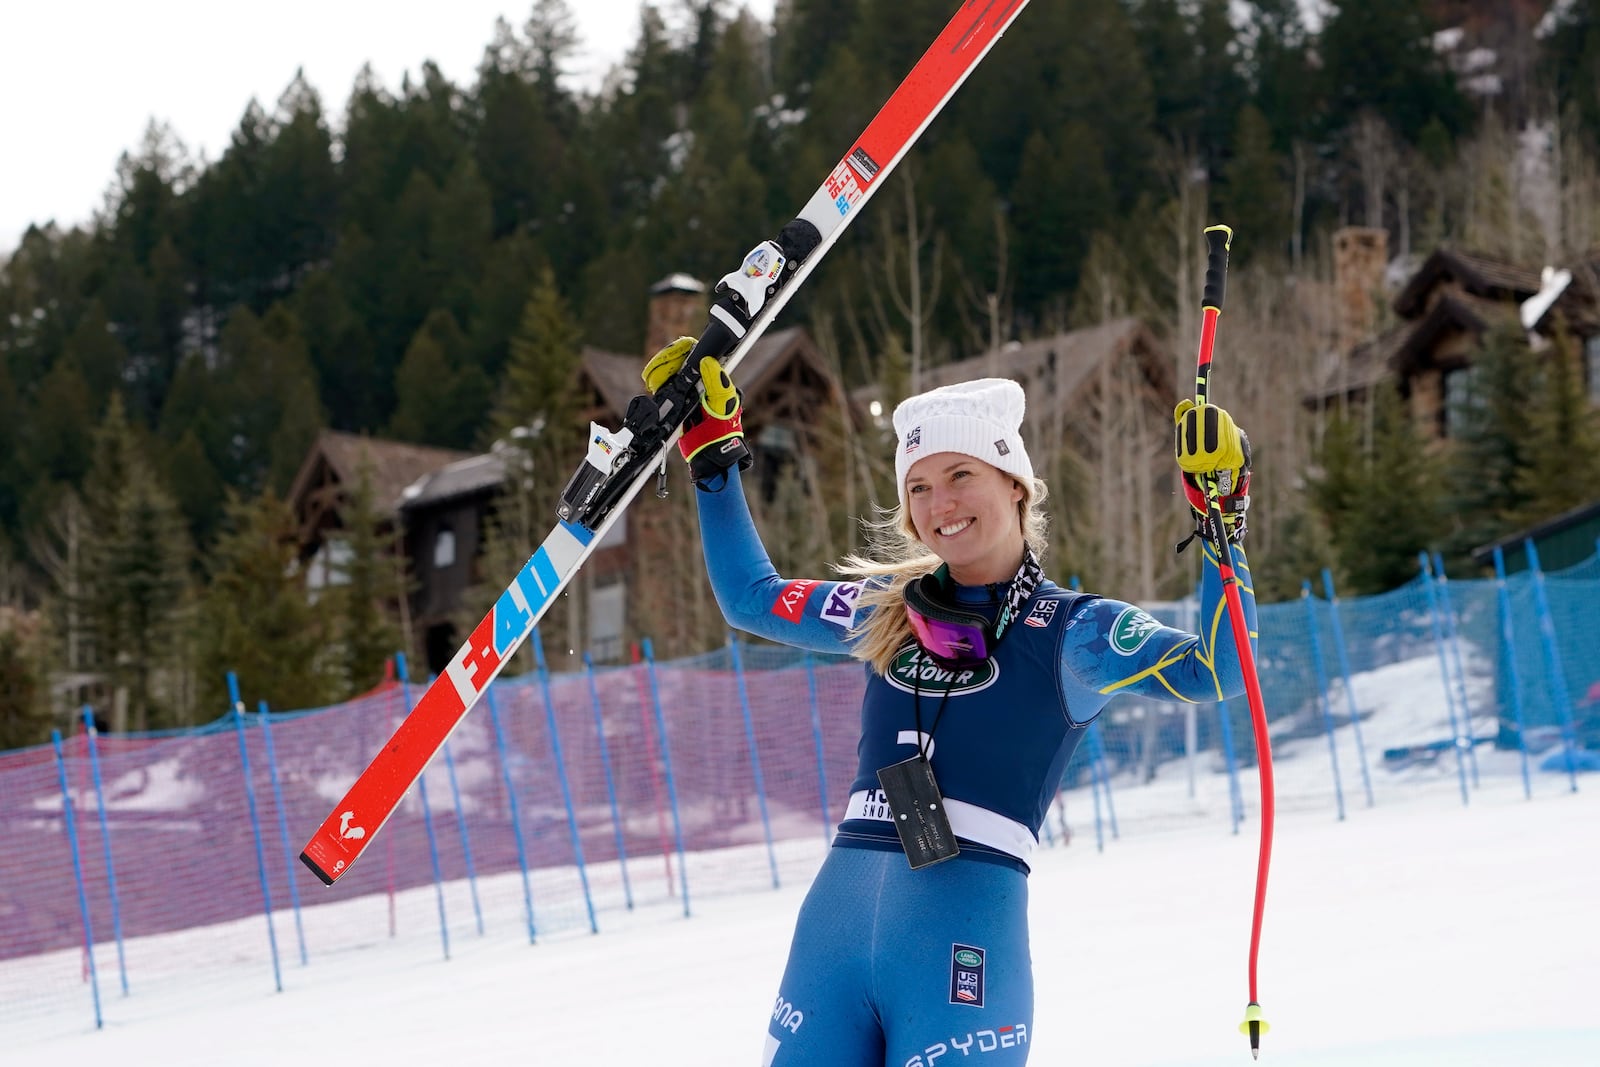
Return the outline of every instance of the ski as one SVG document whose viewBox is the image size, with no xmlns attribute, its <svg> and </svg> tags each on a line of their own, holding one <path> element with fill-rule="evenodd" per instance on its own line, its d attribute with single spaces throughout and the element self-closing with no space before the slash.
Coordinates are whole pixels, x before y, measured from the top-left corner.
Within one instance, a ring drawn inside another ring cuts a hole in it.
<svg viewBox="0 0 1600 1067">
<path fill-rule="evenodd" d="M 700 357 L 714 354 L 731 372 L 940 111 L 1025 7 L 1028 0 L 966 0 L 800 212 L 778 235 L 754 247 L 739 267 L 719 281 L 706 327 L 683 369 L 652 396 L 635 396 L 618 431 L 591 424 L 589 452 L 563 491 L 554 528 L 393 734 L 305 845 L 299 858 L 324 884 L 332 886 L 362 856 L 407 792 L 635 496 L 663 464 L 682 424 L 698 398 Z"/>
</svg>

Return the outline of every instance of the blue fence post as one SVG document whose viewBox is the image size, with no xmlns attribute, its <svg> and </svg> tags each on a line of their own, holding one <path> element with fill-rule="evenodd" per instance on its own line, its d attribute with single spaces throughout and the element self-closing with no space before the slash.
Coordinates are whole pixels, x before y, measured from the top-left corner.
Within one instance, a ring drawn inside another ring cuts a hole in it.
<svg viewBox="0 0 1600 1067">
<path fill-rule="evenodd" d="M 634 906 L 628 872 L 624 830 L 605 730 L 603 714 L 592 656 L 586 651 L 583 656 L 597 738 L 614 831 L 615 845 L 626 909 L 631 911 Z"/>
<path fill-rule="evenodd" d="M 1577 742 L 1574 721 L 1552 617 L 1549 608 L 1544 579 L 1536 547 L 1532 539 L 1528 538 L 1524 543 L 1525 551 L 1533 581 L 1543 640 L 1551 697 L 1560 718 L 1563 741 L 1563 749 L 1570 778 L 1572 792 L 1578 792 L 1577 767 Z"/>
<path fill-rule="evenodd" d="M 536 930 L 529 868 L 520 810 L 520 799 L 510 767 L 509 751 L 494 691 L 495 687 L 492 683 L 485 692 L 492 727 L 500 759 L 503 782 L 507 793 L 507 799 L 520 869 L 525 909 L 525 915 L 530 944 L 536 943 Z"/>
<path fill-rule="evenodd" d="M 1088 761 L 1094 816 L 1094 821 L 1097 851 L 1103 853 L 1104 849 L 1104 832 L 1101 794 L 1100 773 L 1091 746 Z"/>
<path fill-rule="evenodd" d="M 735 634 L 729 630 L 728 641 L 749 751 L 753 777 L 769 860 L 769 865 L 774 890 L 780 887 L 779 874 L 765 792 L 764 781 L 747 689 L 739 643 Z"/>
<path fill-rule="evenodd" d="M 831 844 L 832 830 L 828 804 L 829 790 L 826 773 L 824 743 L 813 654 L 808 649 L 804 655 L 804 667 L 807 677 L 811 720 L 817 761 L 819 797 L 825 844 Z"/>
<path fill-rule="evenodd" d="M 1469 794 L 1462 737 L 1452 693 L 1451 678 L 1438 602 L 1431 570 L 1431 563 L 1428 552 L 1424 550 L 1418 553 L 1421 569 L 1421 576 L 1428 603 L 1433 634 L 1440 663 L 1443 688 L 1451 727 L 1452 745 L 1455 751 L 1463 805 L 1469 804 Z"/>
<path fill-rule="evenodd" d="M 1517 664 L 1517 648 L 1512 608 L 1504 563 L 1503 548 L 1495 546 L 1494 554 L 1501 637 L 1507 667 L 1511 709 L 1517 733 L 1520 761 L 1526 799 L 1531 799 L 1531 779 L 1524 717 L 1520 689 L 1520 673 Z"/>
<path fill-rule="evenodd" d="M 672 814 L 676 849 L 678 854 L 680 883 L 685 917 L 690 916 L 690 903 L 685 852 L 682 830 L 682 826 L 669 741 L 655 668 L 652 643 L 649 637 L 640 642 L 648 679 L 668 794 Z"/>
<path fill-rule="evenodd" d="M 1338 597 L 1335 592 L 1333 577 L 1329 568 L 1322 568 L 1323 585 L 1328 602 L 1334 641 L 1344 686 L 1348 709 L 1356 743 L 1365 794 L 1368 808 L 1374 806 L 1374 795 L 1363 740 L 1359 712 L 1354 698 L 1352 674 L 1340 618 Z"/>
<path fill-rule="evenodd" d="M 1229 780 L 1230 815 L 1232 832 L 1237 835 L 1244 816 L 1242 794 L 1239 780 L 1237 763 L 1233 741 L 1229 707 L 1227 701 L 1222 701 L 1215 704 L 1218 710 L 1225 762 Z"/>
<path fill-rule="evenodd" d="M 1302 586 L 1302 597 L 1307 609 L 1307 620 L 1314 668 L 1317 676 L 1320 701 L 1330 752 L 1330 760 L 1334 784 L 1338 820 L 1343 821 L 1346 817 L 1335 729 L 1331 713 L 1331 703 L 1328 678 L 1321 650 L 1318 621 L 1310 580 L 1304 580 Z"/>
<path fill-rule="evenodd" d="M 1103 738 L 1103 733 L 1098 719 L 1091 724 L 1088 740 L 1090 744 L 1092 757 L 1099 767 L 1101 780 L 1105 796 L 1106 807 L 1113 840 L 1120 840 L 1120 833 L 1115 811 L 1109 764 Z"/>
<path fill-rule="evenodd" d="M 275 752 L 270 723 L 270 710 L 267 700 L 261 699 L 258 703 L 259 717 L 269 769 L 269 776 L 277 812 L 280 841 L 284 853 L 286 881 L 294 918 L 300 962 L 303 967 L 309 963 L 295 874 L 298 867 L 288 828 L 287 817 L 276 763 Z M 230 670 L 227 675 L 230 696 L 236 709 L 242 706 L 236 676 Z"/>
<path fill-rule="evenodd" d="M 431 806 L 426 781 L 426 767 L 417 779 L 426 836 L 428 840 L 432 872 L 434 876 L 443 955 L 446 960 L 451 959 L 446 904 L 444 895 L 442 870 L 436 834 L 431 817 Z M 407 659 L 404 653 L 396 653 L 395 660 L 402 691 L 402 700 L 408 717 L 413 710 L 411 698 Z"/>
<path fill-rule="evenodd" d="M 464 812 L 452 751 L 447 739 L 442 748 L 463 853 L 463 860 L 477 931 L 481 937 L 485 932 L 475 872 L 475 867 L 469 831 Z"/>
<path fill-rule="evenodd" d="M 567 775 L 555 712 L 549 672 L 539 629 L 535 626 L 531 635 L 552 749 L 552 754 L 567 814 L 569 833 L 592 933 L 598 933 L 597 918 L 592 898 L 573 797 Z"/>
<path fill-rule="evenodd" d="M 1467 693 L 1463 659 L 1461 655 L 1456 617 L 1449 589 L 1449 580 L 1445 570 L 1442 555 L 1436 552 L 1432 555 L 1446 628 L 1446 635 L 1454 663 L 1455 675 L 1462 714 L 1463 731 L 1467 747 L 1467 755 L 1472 774 L 1472 785 L 1476 788 L 1480 783 L 1471 706 Z"/>
<path fill-rule="evenodd" d="M 276 990 L 282 992 L 281 972 L 273 919 L 273 908 L 265 856 L 265 850 L 248 753 L 244 716 L 236 706 L 232 711 L 240 753 L 243 782 L 252 829 L 260 884 L 261 888 Z"/>
<path fill-rule="evenodd" d="M 82 710 L 85 728 L 86 742 L 96 795 L 99 826 L 102 838 L 114 937 L 116 946 L 121 990 L 123 997 L 129 994 L 122 930 L 120 922 L 120 908 L 103 785 L 98 756 L 98 734 L 92 707 L 85 705 Z"/>
<path fill-rule="evenodd" d="M 80 853 L 75 817 L 75 802 L 71 792 L 66 771 L 61 735 L 59 730 L 52 730 L 51 734 L 63 804 L 63 819 L 72 859 L 84 936 L 84 950 L 89 974 L 96 1030 L 103 1028 L 103 1021 L 94 953 L 91 915 L 87 897 L 86 881 Z"/>
</svg>

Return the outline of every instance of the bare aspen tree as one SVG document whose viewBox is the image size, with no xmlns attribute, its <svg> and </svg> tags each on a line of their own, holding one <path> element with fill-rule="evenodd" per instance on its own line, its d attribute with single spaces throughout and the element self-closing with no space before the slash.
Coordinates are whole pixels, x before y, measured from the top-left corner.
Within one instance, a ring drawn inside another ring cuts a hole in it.
<svg viewBox="0 0 1600 1067">
<path fill-rule="evenodd" d="M 1169 274 L 1172 280 L 1173 336 L 1184 339 L 1199 337 L 1199 297 L 1206 253 L 1202 232 L 1209 223 L 1208 216 L 1209 185 L 1195 149 L 1184 138 L 1176 138 L 1160 152 L 1158 164 L 1167 180 L 1172 199 L 1163 213 L 1172 242 L 1172 257 L 1162 257 L 1171 267 Z M 1180 361 L 1178 372 L 1185 371 Z"/>
<path fill-rule="evenodd" d="M 1380 117 L 1371 111 L 1362 111 L 1350 133 L 1351 148 L 1363 196 L 1363 223 L 1373 227 L 1384 227 L 1384 212 L 1389 184 L 1394 177 L 1400 162 L 1399 154 L 1392 131 Z"/>
<path fill-rule="evenodd" d="M 87 517 L 76 493 L 68 491 L 50 512 L 43 527 L 29 537 L 29 554 L 46 575 L 52 594 L 62 648 L 66 678 L 70 685 L 63 694 L 67 703 L 56 711 L 68 711 L 80 701 L 87 686 L 101 680 L 89 674 L 93 659 L 92 640 L 83 616 L 83 554 L 87 533 Z M 115 728 L 124 729 L 126 723 L 118 723 Z"/>
<path fill-rule="evenodd" d="M 971 325 L 965 313 L 962 318 L 969 323 L 969 339 L 974 347 L 985 351 L 987 360 L 986 375 L 993 376 L 999 374 L 1000 361 L 999 354 L 1003 339 L 1012 334 L 1011 283 L 1009 276 L 1009 230 L 1006 212 L 1002 205 L 996 204 L 992 211 L 995 235 L 995 277 L 980 284 L 970 278 L 959 259 L 954 264 L 967 305 L 979 312 L 981 325 Z"/>
<path fill-rule="evenodd" d="M 1297 274 L 1302 270 L 1304 258 L 1304 222 L 1309 168 L 1313 153 L 1311 146 L 1303 140 L 1296 138 L 1292 146 L 1292 153 L 1294 177 L 1293 182 L 1292 232 L 1291 239 L 1291 269 Z"/>
<path fill-rule="evenodd" d="M 910 393 L 921 392 L 922 373 L 930 366 L 927 337 L 942 285 L 944 236 L 933 228 L 931 208 L 925 211 L 918 202 L 916 187 L 917 169 L 908 158 L 894 178 L 901 190 L 900 211 L 888 210 L 879 215 L 879 240 L 870 247 L 881 253 L 881 263 L 864 265 L 867 277 L 881 276 L 883 284 L 867 288 L 881 336 L 895 332 L 895 316 L 891 316 L 883 301 L 884 293 L 908 331 L 910 366 Z M 924 279 L 924 257 L 930 262 L 926 283 Z"/>
</svg>

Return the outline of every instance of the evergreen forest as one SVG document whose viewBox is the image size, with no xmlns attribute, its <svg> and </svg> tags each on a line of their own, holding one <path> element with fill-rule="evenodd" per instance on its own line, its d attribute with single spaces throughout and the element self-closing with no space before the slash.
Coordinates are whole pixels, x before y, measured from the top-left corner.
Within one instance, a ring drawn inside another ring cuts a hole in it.
<svg viewBox="0 0 1600 1067">
<path fill-rule="evenodd" d="M 566 417 L 564 388 L 583 344 L 628 354 L 642 351 L 648 287 L 675 271 L 712 283 L 793 215 L 947 20 L 956 0 L 782 0 L 770 24 L 726 0 L 660 0 L 640 8 L 631 53 L 598 87 L 580 88 L 567 72 L 578 45 L 570 0 L 534 0 L 523 23 L 499 23 L 471 82 L 453 83 L 425 59 L 397 86 L 364 72 L 338 99 L 325 97 L 288 69 L 278 98 L 250 102 L 218 158 L 198 158 L 159 120 L 123 155 L 92 225 L 66 230 L 42 219 L 0 256 L 0 749 L 42 741 L 89 679 L 118 694 L 116 728 L 157 729 L 209 721 L 225 706 L 224 671 L 248 672 L 276 709 L 318 706 L 371 688 L 399 637 L 380 605 L 397 594 L 380 520 L 385 503 L 356 495 L 348 581 L 312 603 L 300 572 L 285 492 L 321 428 L 463 450 L 484 450 L 513 427 Z M 1376 593 L 1415 576 L 1418 549 L 1440 550 L 1456 569 L 1485 541 L 1600 497 L 1600 438 L 1591 368 L 1577 342 L 1535 352 L 1518 331 L 1483 338 L 1481 378 L 1490 388 L 1447 442 L 1424 443 L 1396 396 L 1316 411 L 1302 403 L 1339 358 L 1320 293 L 1331 284 L 1331 233 L 1348 224 L 1382 228 L 1400 263 L 1446 245 L 1533 266 L 1580 261 L 1600 246 L 1600 0 L 1334 0 L 1310 11 L 1298 0 L 1035 0 L 787 310 L 784 322 L 807 326 L 848 387 L 884 382 L 891 402 L 914 388 L 918 369 L 1124 315 L 1141 319 L 1192 371 L 1206 224 L 1225 220 L 1236 232 L 1215 393 L 1253 437 L 1257 474 L 1249 546 L 1262 600 L 1299 596 L 1300 579 L 1332 566 L 1346 594 Z M 1375 330 L 1394 319 L 1381 299 Z"/>
</svg>

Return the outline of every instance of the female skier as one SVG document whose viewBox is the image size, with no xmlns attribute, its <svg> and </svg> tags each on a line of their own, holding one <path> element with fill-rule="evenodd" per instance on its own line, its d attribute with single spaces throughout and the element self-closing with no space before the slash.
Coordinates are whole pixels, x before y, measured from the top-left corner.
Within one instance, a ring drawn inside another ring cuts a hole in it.
<svg viewBox="0 0 1600 1067">
<path fill-rule="evenodd" d="M 1221 700 L 1244 688 L 1211 543 L 1206 542 L 1199 636 L 1172 629 L 1124 602 L 1063 590 L 1042 574 L 1045 484 L 1035 478 L 1020 432 L 1026 399 L 1017 382 L 990 378 L 948 386 L 906 399 L 893 413 L 898 508 L 881 529 L 875 558 L 848 557 L 839 569 L 849 581 L 790 579 L 777 575 L 753 525 L 738 472 L 748 466 L 737 392 L 714 358 L 701 363 L 704 397 L 679 443 L 695 481 L 707 568 L 719 604 L 730 625 L 772 640 L 821 652 L 853 654 L 869 666 L 858 744 L 859 765 L 836 838 L 802 906 L 769 1027 L 763 1067 L 946 1067 L 975 1058 L 988 1067 L 1024 1065 L 1033 1036 L 1033 989 L 1027 923 L 1029 856 L 1068 760 L 1099 711 L 1117 692 L 1190 703 Z M 1178 461 L 1201 529 L 1206 522 L 1199 477 L 1217 477 L 1229 539 L 1243 537 L 1249 480 L 1249 442 L 1224 410 L 1184 401 L 1175 412 Z M 681 337 L 651 360 L 643 375 L 652 392 L 683 365 L 694 340 Z M 1255 604 L 1246 584 L 1242 600 L 1254 634 Z"/>
</svg>

